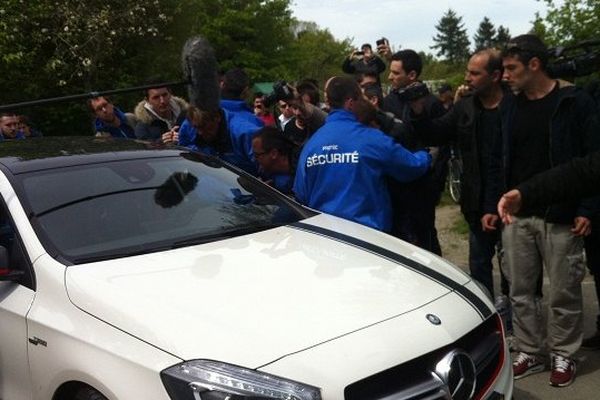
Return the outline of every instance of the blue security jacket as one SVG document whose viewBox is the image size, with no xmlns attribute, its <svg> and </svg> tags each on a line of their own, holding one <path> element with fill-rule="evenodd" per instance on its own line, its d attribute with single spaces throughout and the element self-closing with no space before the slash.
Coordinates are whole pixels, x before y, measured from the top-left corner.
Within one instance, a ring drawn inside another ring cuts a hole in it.
<svg viewBox="0 0 600 400">
<path fill-rule="evenodd" d="M 114 109 L 114 113 L 120 121 L 120 126 L 116 127 L 108 125 L 98 118 L 95 119 L 94 123 L 96 132 L 108 132 L 112 137 L 121 138 L 136 138 L 133 128 L 129 125 L 125 115 L 122 111 L 115 107 Z"/>
<path fill-rule="evenodd" d="M 384 231 L 390 231 L 392 215 L 389 195 L 384 177 L 389 176 L 403 182 L 414 180 L 425 173 L 431 164 L 431 156 L 426 152 L 411 153 L 391 138 L 380 131 L 366 126 L 358 122 L 354 114 L 346 110 L 334 109 L 327 118 L 325 125 L 314 134 L 305 145 L 301 153 L 294 183 L 294 192 L 297 199 L 310 207 Z"/>
<path fill-rule="evenodd" d="M 262 121 L 255 116 L 244 101 L 225 100 L 221 100 L 221 105 L 225 123 L 222 131 L 222 135 L 229 135 L 220 142 L 224 142 L 217 148 L 210 144 L 204 144 L 201 140 L 197 140 L 197 129 L 186 119 L 182 124 L 179 130 L 179 144 L 200 152 L 217 156 L 222 159 L 256 176 L 258 170 L 252 149 L 252 140 L 258 130 L 263 127 Z"/>
</svg>

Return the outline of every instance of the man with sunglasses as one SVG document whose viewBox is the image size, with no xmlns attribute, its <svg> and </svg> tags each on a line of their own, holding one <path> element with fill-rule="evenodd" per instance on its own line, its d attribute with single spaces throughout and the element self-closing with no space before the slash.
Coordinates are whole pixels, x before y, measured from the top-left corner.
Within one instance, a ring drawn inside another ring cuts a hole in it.
<svg viewBox="0 0 600 400">
<path fill-rule="evenodd" d="M 506 274 L 510 284 L 510 296 L 513 314 L 516 355 L 513 362 L 514 377 L 518 379 L 545 370 L 545 351 L 549 349 L 551 360 L 550 385 L 560 387 L 572 384 L 577 370 L 573 356 L 581 345 L 583 334 L 583 319 L 581 282 L 585 274 L 583 251 L 583 237 L 589 234 L 592 228 L 590 221 L 598 206 L 598 200 L 588 199 L 558 204 L 547 207 L 530 207 L 522 210 L 514 216 L 511 224 L 504 226 L 502 233 Z M 514 100 L 502 113 L 502 140 L 496 141 L 492 152 L 486 196 L 486 209 L 493 209 L 504 189 L 511 189 L 538 173 L 600 148 L 600 128 L 594 102 L 587 94 L 565 81 L 553 79 L 547 72 L 548 50 L 539 38 L 528 33 L 511 39 L 503 52 L 504 80 L 516 94 Z M 549 307 L 547 334 L 545 338 L 539 305 L 535 298 L 536 285 L 544 267 L 550 283 L 546 293 Z M 482 227 L 492 229 L 491 222 L 497 219 L 487 213 L 482 219 Z"/>
<path fill-rule="evenodd" d="M 289 105 L 294 116 L 292 120 L 287 124 L 283 132 L 286 137 L 297 145 L 301 146 L 315 132 L 324 124 L 327 114 L 319 108 L 309 102 L 305 101 L 299 93 L 295 91 L 295 97 L 285 101 Z"/>
<path fill-rule="evenodd" d="M 280 113 L 278 117 L 279 122 L 279 126 L 282 131 L 284 130 L 286 125 L 294 116 L 294 115 L 293 111 L 291 107 L 287 102 L 283 100 L 279 100 L 278 102 L 278 106 Z"/>
</svg>

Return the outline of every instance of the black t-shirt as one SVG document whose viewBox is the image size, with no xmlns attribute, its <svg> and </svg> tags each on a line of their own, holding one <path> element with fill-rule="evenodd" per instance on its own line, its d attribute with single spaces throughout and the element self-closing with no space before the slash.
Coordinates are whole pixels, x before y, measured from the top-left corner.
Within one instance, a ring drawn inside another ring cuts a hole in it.
<svg viewBox="0 0 600 400">
<path fill-rule="evenodd" d="M 557 105 L 559 94 L 558 85 L 555 85 L 554 89 L 541 99 L 529 100 L 522 92 L 517 98 L 517 105 L 511 135 L 508 187 L 514 187 L 520 183 L 525 181 L 540 172 L 550 169 L 551 165 L 550 154 L 550 126 L 552 115 Z M 545 209 L 533 210 L 527 214 L 542 216 Z"/>
<path fill-rule="evenodd" d="M 482 183 L 481 194 L 485 191 L 486 184 L 484 171 L 486 171 L 489 165 L 492 146 L 494 141 L 500 139 L 501 131 L 500 113 L 497 107 L 493 109 L 482 109 L 482 110 L 478 124 L 477 141 L 479 152 L 479 170 L 482 171 L 481 176 L 481 185 Z"/>
<path fill-rule="evenodd" d="M 308 130 L 305 128 L 300 128 L 296 125 L 295 116 L 285 125 L 283 132 L 284 136 L 293 142 L 298 145 L 302 145 L 308 138 Z"/>
</svg>

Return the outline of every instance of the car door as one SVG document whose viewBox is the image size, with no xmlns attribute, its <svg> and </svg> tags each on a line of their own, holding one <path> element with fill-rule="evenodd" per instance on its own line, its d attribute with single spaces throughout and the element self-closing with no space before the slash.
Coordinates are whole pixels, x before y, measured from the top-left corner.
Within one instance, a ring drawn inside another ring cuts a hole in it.
<svg viewBox="0 0 600 400">
<path fill-rule="evenodd" d="M 31 387 L 28 357 L 27 315 L 35 295 L 32 272 L 29 260 L 24 251 L 24 247 L 21 242 L 3 202 L 0 206 L 0 244 L 6 251 L 3 263 L 8 265 L 0 265 L 0 400 L 31 400 Z M 14 270 L 23 271 L 22 275 L 15 279 L 7 280 L 7 274 Z"/>
</svg>

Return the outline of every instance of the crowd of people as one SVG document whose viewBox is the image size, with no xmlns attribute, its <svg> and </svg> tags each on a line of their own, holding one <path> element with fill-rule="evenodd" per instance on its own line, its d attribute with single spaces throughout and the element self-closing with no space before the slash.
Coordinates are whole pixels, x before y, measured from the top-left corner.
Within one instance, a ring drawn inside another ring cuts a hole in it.
<svg viewBox="0 0 600 400">
<path fill-rule="evenodd" d="M 41 137 L 42 133 L 38 130 L 32 127 L 27 116 L 8 112 L 0 113 L 0 142 L 6 140 L 18 140 L 35 137 Z"/>
<path fill-rule="evenodd" d="M 484 49 L 473 54 L 467 63 L 464 84 L 454 91 L 448 84 L 439 88 L 437 97 L 421 88 L 422 59 L 416 51 L 406 49 L 393 53 L 386 39 L 378 41 L 376 51 L 367 43 L 344 59 L 342 70 L 349 75 L 331 77 L 323 86 L 324 102 L 320 95 L 319 82 L 307 79 L 292 85 L 279 82 L 274 95 L 255 93 L 249 106 L 250 79 L 243 69 L 233 69 L 221 75 L 219 109 L 207 111 L 172 94 L 170 88 L 158 85 L 147 90 L 131 114 L 118 109 L 107 96 L 89 99 L 96 135 L 173 143 L 220 158 L 256 176 L 305 205 L 386 232 L 441 256 L 435 223 L 435 210 L 443 191 L 450 143 L 460 151 L 464 167 L 461 182 L 461 210 L 469 227 L 469 266 L 472 277 L 481 283 L 494 298 L 493 258 L 498 256 L 501 266 L 501 293 L 495 299 L 512 309 L 513 371 L 516 379 L 545 370 L 550 360 L 550 384 L 559 387 L 570 385 L 576 376 L 575 353 L 583 346 L 600 350 L 600 314 L 596 335 L 583 340 L 582 284 L 586 261 L 595 278 L 597 294 L 600 300 L 600 244 L 597 191 L 583 183 L 575 194 L 567 188 L 579 171 L 591 172 L 591 181 L 598 183 L 598 157 L 589 158 L 600 149 L 600 123 L 597 103 L 582 90 L 565 81 L 551 78 L 547 71 L 548 49 L 538 37 L 528 34 L 512 38 L 503 49 Z M 0 118 L 1 139 L 19 139 L 34 135 L 23 118 L 5 113 Z M 548 309 L 547 331 L 541 324 L 541 296 L 547 297 Z M 544 191 L 551 191 L 553 181 L 564 182 L 553 197 L 544 199 Z M 385 94 L 380 75 L 388 69 L 389 93 Z M 543 274 L 548 278 L 549 287 L 542 291 Z"/>
</svg>

